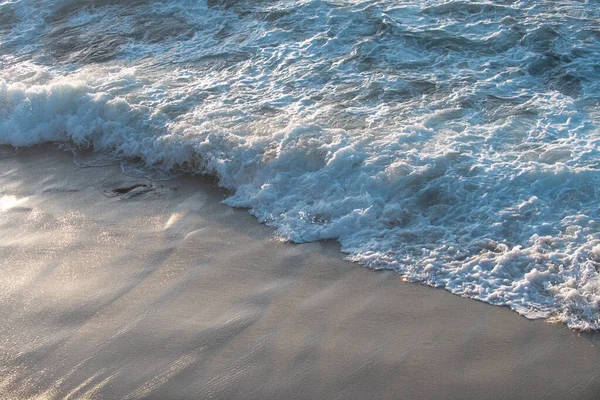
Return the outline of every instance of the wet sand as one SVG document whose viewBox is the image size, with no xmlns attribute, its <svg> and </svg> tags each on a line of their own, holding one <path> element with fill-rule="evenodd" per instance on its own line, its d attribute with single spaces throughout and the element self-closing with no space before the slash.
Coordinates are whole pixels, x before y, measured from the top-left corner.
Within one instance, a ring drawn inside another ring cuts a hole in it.
<svg viewBox="0 0 600 400">
<path fill-rule="evenodd" d="M 285 244 L 277 241 L 268 227 L 261 225 L 249 213 L 219 204 L 227 193 L 200 177 L 185 177 L 159 182 L 125 176 L 118 166 L 79 168 L 72 161 L 72 155 L 46 146 L 19 150 L 0 147 L 0 397 L 4 399 L 53 399 L 76 398 L 125 399 L 478 399 L 547 398 L 592 399 L 600 397 L 600 340 L 598 335 L 573 332 L 562 325 L 528 320 L 513 312 L 417 284 L 405 282 L 394 272 L 376 272 L 344 261 L 336 243 Z"/>
</svg>

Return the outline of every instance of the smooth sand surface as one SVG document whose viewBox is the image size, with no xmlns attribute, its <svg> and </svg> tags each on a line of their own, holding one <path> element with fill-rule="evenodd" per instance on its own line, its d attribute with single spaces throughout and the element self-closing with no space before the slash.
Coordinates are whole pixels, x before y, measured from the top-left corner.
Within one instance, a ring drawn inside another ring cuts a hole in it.
<svg viewBox="0 0 600 400">
<path fill-rule="evenodd" d="M 118 167 L 80 168 L 72 163 L 72 155 L 47 146 L 20 150 L 0 147 L 0 398 L 199 399 L 471 399 L 600 398 L 600 336 L 569 331 L 565 326 L 526 319 L 509 310 L 454 296 L 443 290 L 405 282 L 395 273 L 373 271 L 344 261 L 336 243 L 283 244 L 244 210 L 235 210 L 219 203 L 226 193 L 198 176 L 159 182 L 125 176 Z"/>
</svg>

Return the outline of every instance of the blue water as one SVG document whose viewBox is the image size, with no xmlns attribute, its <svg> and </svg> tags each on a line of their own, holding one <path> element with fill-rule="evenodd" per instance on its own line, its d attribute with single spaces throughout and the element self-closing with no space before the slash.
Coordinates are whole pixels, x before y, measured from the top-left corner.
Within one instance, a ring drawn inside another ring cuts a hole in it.
<svg viewBox="0 0 600 400">
<path fill-rule="evenodd" d="M 384 0 L 375 1 L 87 0 L 0 0 L 0 144 L 27 146 L 43 142 L 65 142 L 74 148 L 92 148 L 102 154 L 137 160 L 147 173 L 163 180 L 177 173 L 211 173 L 234 194 L 224 202 L 235 207 L 246 207 L 261 221 L 275 227 L 279 238 L 299 242 L 336 238 L 349 259 L 373 268 L 395 269 L 408 280 L 421 282 L 493 304 L 508 306 L 528 318 L 548 318 L 578 329 L 600 329 L 600 163 L 598 123 L 600 119 L 600 2 L 594 1 L 411 2 Z"/>
</svg>

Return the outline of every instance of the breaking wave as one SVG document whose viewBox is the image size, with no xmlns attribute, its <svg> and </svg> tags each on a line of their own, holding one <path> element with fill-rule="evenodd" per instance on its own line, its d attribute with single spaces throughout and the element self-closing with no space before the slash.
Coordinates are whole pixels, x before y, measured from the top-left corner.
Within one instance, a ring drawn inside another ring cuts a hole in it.
<svg viewBox="0 0 600 400">
<path fill-rule="evenodd" d="M 248 208 L 259 220 L 275 228 L 282 239 L 301 242 L 336 238 L 349 259 L 373 268 L 395 269 L 408 280 L 421 282 L 493 304 L 504 305 L 529 318 L 549 318 L 577 329 L 600 329 L 600 163 L 598 122 L 600 117 L 600 7 L 596 1 L 576 2 L 501 1 L 496 2 L 428 1 L 420 3 L 385 0 L 352 1 L 108 0 L 0 0 L 0 143 L 17 147 L 55 141 L 116 156 L 140 160 L 155 171 L 214 174 L 233 194 L 225 202 L 231 206 Z"/>
</svg>

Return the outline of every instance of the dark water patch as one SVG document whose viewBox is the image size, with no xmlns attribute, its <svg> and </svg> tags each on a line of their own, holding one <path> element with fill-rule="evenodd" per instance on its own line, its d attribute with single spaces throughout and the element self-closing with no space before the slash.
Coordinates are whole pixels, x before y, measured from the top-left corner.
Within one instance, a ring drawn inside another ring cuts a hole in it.
<svg viewBox="0 0 600 400">
<path fill-rule="evenodd" d="M 549 74 L 560 66 L 561 62 L 560 56 L 553 52 L 547 52 L 540 56 L 535 57 L 528 65 L 527 70 L 531 76 L 541 76 L 545 74 Z"/>
<path fill-rule="evenodd" d="M 424 208 L 431 207 L 437 205 L 449 205 L 453 203 L 456 199 L 454 195 L 447 192 L 444 188 L 437 186 L 430 186 L 420 191 L 417 195 L 416 201 L 419 208 Z"/>
<path fill-rule="evenodd" d="M 0 6 L 0 32 L 6 32 L 14 27 L 18 20 L 13 9 L 8 7 L 9 6 L 5 4 Z"/>
<path fill-rule="evenodd" d="M 526 47 L 530 51 L 538 53 L 545 53 L 550 51 L 553 47 L 555 40 L 559 37 L 559 33 L 558 29 L 552 26 L 548 25 L 543 25 L 527 34 L 522 41 L 522 45 Z"/>
<path fill-rule="evenodd" d="M 163 15 L 147 12 L 140 8 L 128 18 L 132 22 L 131 29 L 117 24 L 115 27 L 105 20 L 106 15 L 99 14 L 82 22 L 78 22 L 75 18 L 65 19 L 60 22 L 53 23 L 51 29 L 41 38 L 47 52 L 58 63 L 74 63 L 81 64 L 106 62 L 117 58 L 121 53 L 123 45 L 131 41 L 135 41 L 150 44 L 174 39 L 181 40 L 188 40 L 193 37 L 195 31 L 194 26 L 190 24 L 183 18 L 172 15 Z M 120 21 L 119 17 L 129 14 L 126 7 L 123 11 L 120 7 L 117 14 L 112 13 L 106 14 Z M 73 9 L 71 17 L 75 17 L 81 8 Z M 138 6 L 144 2 L 134 2 L 130 4 Z"/>
<path fill-rule="evenodd" d="M 400 103 L 411 100 L 415 97 L 415 93 L 408 88 L 405 89 L 394 88 L 390 89 L 384 89 L 378 97 L 383 103 Z"/>
<path fill-rule="evenodd" d="M 194 28 L 186 21 L 180 18 L 170 15 L 155 15 L 151 14 L 138 17 L 130 34 L 133 39 L 140 41 L 151 43 L 155 43 L 164 41 L 168 39 L 176 38 L 180 40 L 187 40 L 193 37 L 194 33 Z"/>
<path fill-rule="evenodd" d="M 196 70 L 211 72 L 222 70 L 230 70 L 236 72 L 239 64 L 249 60 L 252 58 L 253 54 L 249 52 L 221 52 L 219 53 L 206 54 L 193 58 L 187 59 L 185 62 L 186 65 L 193 65 Z"/>
<path fill-rule="evenodd" d="M 122 35 L 112 34 L 85 33 L 78 30 L 72 35 L 67 34 L 68 30 L 61 30 L 61 34 L 51 34 L 47 39 L 46 48 L 55 60 L 62 63 L 99 63 L 109 61 L 117 57 L 121 52 L 120 47 L 127 41 Z"/>
<path fill-rule="evenodd" d="M 91 14 L 85 18 L 78 20 L 76 17 L 85 10 L 91 10 L 95 7 L 111 2 L 81 1 L 58 6 L 47 20 L 51 28 L 40 38 L 47 54 L 55 61 L 61 63 L 74 63 L 81 64 L 106 62 L 116 58 L 120 53 L 120 46 L 128 41 L 126 37 L 119 29 L 123 27 L 111 25 L 104 19 L 109 16 L 101 14 Z"/>
<path fill-rule="evenodd" d="M 511 15 L 516 15 L 518 10 L 508 6 L 499 4 L 484 3 L 461 1 L 451 1 L 443 4 L 426 7 L 421 10 L 421 13 L 431 16 L 436 16 L 450 18 L 460 20 L 473 17 L 475 15 L 481 15 L 487 18 L 498 15 L 502 16 Z"/>
<path fill-rule="evenodd" d="M 119 11 L 124 15 L 130 15 L 134 13 L 134 9 L 140 6 L 150 4 L 153 0 L 83 0 L 73 1 L 65 0 L 56 4 L 51 13 L 46 19 L 48 23 L 53 24 L 66 21 L 84 10 L 90 10 L 97 9 L 108 6 L 119 6 Z"/>
<path fill-rule="evenodd" d="M 565 73 L 563 74 L 557 74 L 549 80 L 549 88 L 553 90 L 557 90 L 564 95 L 574 98 L 578 98 L 580 96 L 583 89 L 583 79 L 569 73 Z"/>
<path fill-rule="evenodd" d="M 406 33 L 404 37 L 416 43 L 423 49 L 429 51 L 435 50 L 445 53 L 451 52 L 464 53 L 469 53 L 474 52 L 486 54 L 495 54 L 499 51 L 491 45 L 485 40 L 479 40 L 467 38 L 466 36 L 449 33 L 441 29 Z"/>
<path fill-rule="evenodd" d="M 383 37 L 389 34 L 393 34 L 395 33 L 394 24 L 388 20 L 377 18 L 379 19 L 375 19 L 372 23 L 375 29 L 374 36 L 377 37 Z"/>
<path fill-rule="evenodd" d="M 415 80 L 413 81 L 409 81 L 409 83 L 416 92 L 420 94 L 432 94 L 437 92 L 439 88 L 438 84 L 436 82 L 425 80 Z"/>
<path fill-rule="evenodd" d="M 221 42 L 235 35 L 237 32 L 235 28 L 232 23 L 226 22 L 218 29 L 218 30 L 215 34 L 214 32 L 213 38 L 218 41 Z"/>
<path fill-rule="evenodd" d="M 235 7 L 236 5 L 239 6 L 241 2 L 242 3 L 247 3 L 243 1 L 233 0 L 207 0 L 207 5 L 210 7 L 216 7 L 228 9 Z"/>
<path fill-rule="evenodd" d="M 495 53 L 502 53 L 507 51 L 518 46 L 522 40 L 525 34 L 526 30 L 521 24 L 517 24 L 506 28 L 502 30 L 500 34 L 491 36 L 491 37 L 486 39 L 485 41 Z"/>
<path fill-rule="evenodd" d="M 594 50 L 587 48 L 576 47 L 572 49 L 571 50 L 569 56 L 571 60 L 576 59 L 585 58 L 589 57 L 594 54 Z"/>
<path fill-rule="evenodd" d="M 136 184 L 109 189 L 104 190 L 103 195 L 109 198 L 117 198 L 125 200 L 141 197 L 147 198 L 148 197 L 153 197 L 160 196 L 166 193 L 168 189 L 163 186 L 152 183 L 136 183 Z"/>
<path fill-rule="evenodd" d="M 565 95 L 573 98 L 577 98 L 582 94 L 584 79 L 576 74 L 567 71 L 568 64 L 572 63 L 572 58 L 570 54 L 560 55 L 550 50 L 539 57 L 535 57 L 528 65 L 527 72 L 534 77 L 540 77 L 544 78 L 544 83 L 547 89 L 557 91 Z M 577 50 L 574 54 L 578 54 Z"/>
<path fill-rule="evenodd" d="M 600 40 L 600 27 L 597 28 L 593 27 L 589 27 L 591 28 L 582 29 L 581 31 L 577 32 L 577 38 L 584 41 L 589 42 Z"/>
<path fill-rule="evenodd" d="M 283 113 L 283 110 L 280 109 L 275 107 L 264 105 L 263 105 L 254 111 L 255 114 L 262 116 L 270 116 L 277 115 Z"/>
<path fill-rule="evenodd" d="M 255 13 L 257 19 L 262 20 L 269 22 L 274 22 L 280 19 L 288 16 L 292 14 L 292 11 L 288 10 L 270 10 L 266 11 L 260 11 Z"/>
<path fill-rule="evenodd" d="M 207 0 L 208 7 L 226 10 L 234 13 L 238 15 L 238 17 L 242 18 L 250 16 L 257 18 L 262 19 L 270 14 L 269 11 L 263 9 L 264 7 L 272 5 L 272 1 L 267 0 Z M 282 16 L 287 15 L 287 13 L 286 12 L 279 14 L 275 13 L 271 14 L 272 20 L 275 20 Z"/>
<path fill-rule="evenodd" d="M 134 185 L 127 187 L 116 188 L 112 190 L 113 193 L 120 194 L 126 194 L 134 190 L 141 188 L 146 188 L 149 186 L 145 184 L 134 184 Z"/>
</svg>

